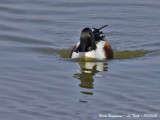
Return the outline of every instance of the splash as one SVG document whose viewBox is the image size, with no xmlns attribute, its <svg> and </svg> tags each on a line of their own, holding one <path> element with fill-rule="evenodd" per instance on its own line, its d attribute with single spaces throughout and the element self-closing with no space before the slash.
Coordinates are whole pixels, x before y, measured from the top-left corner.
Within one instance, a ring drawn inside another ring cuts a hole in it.
<svg viewBox="0 0 160 120">
<path fill-rule="evenodd" d="M 114 54 L 114 59 L 131 59 L 140 57 L 144 56 L 152 51 L 138 50 L 133 51 L 125 50 L 123 51 L 115 51 Z"/>
<path fill-rule="evenodd" d="M 92 62 L 99 61 L 107 61 L 105 60 L 99 60 L 91 58 L 84 57 L 76 59 L 69 59 L 70 57 L 70 55 L 71 49 L 66 49 L 60 50 L 49 48 L 32 48 L 32 50 L 46 54 L 51 54 L 51 55 L 55 54 L 59 56 L 61 58 L 65 59 L 69 60 L 68 59 L 72 61 L 87 61 L 91 62 L 94 61 Z M 140 50 L 130 51 L 131 50 L 117 51 L 118 50 L 114 51 L 114 58 L 115 60 L 124 59 L 132 59 L 144 56 L 149 53 L 153 53 L 153 51 Z"/>
<path fill-rule="evenodd" d="M 139 50 L 132 51 L 128 50 L 123 50 L 125 51 L 114 51 L 114 59 L 118 59 L 116 60 L 121 59 L 131 59 L 140 57 L 144 56 L 149 53 L 151 53 L 151 51 Z M 67 49 L 65 50 L 54 50 L 54 52 L 58 54 L 61 58 L 67 58 L 65 59 L 70 58 L 70 55 L 71 49 Z M 76 60 L 85 61 L 98 61 L 96 59 L 86 58 L 87 57 L 83 57 L 79 59 Z"/>
</svg>

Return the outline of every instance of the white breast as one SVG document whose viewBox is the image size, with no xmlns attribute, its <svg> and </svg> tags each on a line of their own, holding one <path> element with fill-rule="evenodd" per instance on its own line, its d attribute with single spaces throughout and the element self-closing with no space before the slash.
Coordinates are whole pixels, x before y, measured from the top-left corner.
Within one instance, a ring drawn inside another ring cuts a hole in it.
<svg viewBox="0 0 160 120">
<path fill-rule="evenodd" d="M 77 52 L 79 53 L 73 52 L 71 58 L 75 58 L 86 57 L 98 59 L 102 60 L 100 59 L 105 59 L 106 58 L 103 47 L 104 47 L 105 43 L 105 41 L 101 41 L 96 44 L 97 48 L 97 49 L 92 51 L 86 52 Z M 79 46 L 80 42 L 78 42 L 77 44 L 77 48 Z"/>
</svg>

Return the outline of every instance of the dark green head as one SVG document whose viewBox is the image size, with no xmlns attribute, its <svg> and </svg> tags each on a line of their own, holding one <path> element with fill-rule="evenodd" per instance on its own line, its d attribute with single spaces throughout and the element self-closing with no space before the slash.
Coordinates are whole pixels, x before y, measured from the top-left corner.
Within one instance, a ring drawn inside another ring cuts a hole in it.
<svg viewBox="0 0 160 120">
<path fill-rule="evenodd" d="M 76 50 L 74 51 L 77 52 L 86 52 L 94 50 L 96 50 L 96 43 L 94 35 L 91 29 L 87 27 L 88 28 L 84 28 L 81 33 L 80 39 L 80 43 Z"/>
</svg>

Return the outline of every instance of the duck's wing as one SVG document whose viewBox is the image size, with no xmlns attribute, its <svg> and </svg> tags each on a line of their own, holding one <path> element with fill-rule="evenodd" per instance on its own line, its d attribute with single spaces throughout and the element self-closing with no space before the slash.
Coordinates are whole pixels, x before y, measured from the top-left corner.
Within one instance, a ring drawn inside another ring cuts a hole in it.
<svg viewBox="0 0 160 120">
<path fill-rule="evenodd" d="M 105 40 L 105 43 L 103 48 L 105 53 L 106 58 L 108 59 L 112 59 L 114 56 L 114 54 L 111 46 L 107 40 Z"/>
</svg>

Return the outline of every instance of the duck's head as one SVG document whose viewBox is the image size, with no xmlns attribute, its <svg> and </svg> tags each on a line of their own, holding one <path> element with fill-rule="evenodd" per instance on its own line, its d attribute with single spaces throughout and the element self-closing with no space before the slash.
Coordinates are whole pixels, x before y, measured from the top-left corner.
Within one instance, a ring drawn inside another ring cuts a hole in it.
<svg viewBox="0 0 160 120">
<path fill-rule="evenodd" d="M 87 27 L 88 28 L 84 28 L 81 33 L 80 39 L 80 43 L 76 50 L 74 51 L 77 52 L 86 52 L 91 51 L 96 49 L 96 43 L 94 35 L 91 29 Z"/>
</svg>

